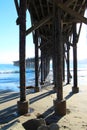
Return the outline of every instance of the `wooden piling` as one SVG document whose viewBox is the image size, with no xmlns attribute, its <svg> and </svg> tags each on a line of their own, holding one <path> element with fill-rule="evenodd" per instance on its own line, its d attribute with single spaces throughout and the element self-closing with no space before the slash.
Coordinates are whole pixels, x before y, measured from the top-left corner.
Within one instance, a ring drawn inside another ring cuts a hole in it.
<svg viewBox="0 0 87 130">
<path fill-rule="evenodd" d="M 26 35 L 25 33 L 26 31 L 26 0 L 20 0 L 20 18 L 19 33 L 20 33 L 19 36 L 20 34 L 19 41 L 19 51 L 20 65 L 20 101 L 25 101 L 26 100 L 26 96 L 25 91 L 26 90 L 25 85 L 26 87 L 25 82 L 25 77 L 26 79 L 25 72 L 25 53 L 26 49 L 25 51 L 26 45 L 26 37 L 25 39 Z"/>
<path fill-rule="evenodd" d="M 65 115 L 66 113 L 66 102 L 67 101 L 63 100 L 63 44 L 62 33 L 61 18 L 61 10 L 58 8 L 56 8 L 55 15 L 55 26 L 54 24 L 55 32 L 55 44 L 54 42 L 55 46 L 55 51 L 54 49 L 55 57 L 56 72 L 56 80 L 57 94 L 57 98 L 54 102 L 55 109 L 55 113 L 59 115 Z"/>
<path fill-rule="evenodd" d="M 76 24 L 74 22 L 73 27 L 73 84 L 72 91 L 73 93 L 77 93 L 79 91 L 77 79 L 77 37 L 76 28 Z"/>
<path fill-rule="evenodd" d="M 67 83 L 68 85 L 70 82 L 70 54 L 69 56 L 70 45 L 68 43 L 69 42 L 67 38 Z"/>
<path fill-rule="evenodd" d="M 19 52 L 20 66 L 20 101 L 18 101 L 18 113 L 20 114 L 24 114 L 28 112 L 28 102 L 26 100 L 26 85 L 25 81 L 26 83 L 25 77 L 26 79 L 25 72 L 25 68 L 26 70 L 25 65 L 25 54 L 26 50 L 25 52 L 26 44 L 26 8 L 27 0 L 20 0 L 20 17 L 19 22 L 20 20 L 19 29 L 19 37 L 20 35 L 19 40 Z"/>
<path fill-rule="evenodd" d="M 44 83 L 44 58 L 43 53 L 43 49 L 41 49 L 41 85 L 45 84 Z M 43 44 L 43 43 L 42 42 L 42 44 Z"/>
<path fill-rule="evenodd" d="M 35 91 L 38 92 L 39 92 L 39 62 L 38 49 L 38 33 L 39 32 L 35 31 Z"/>
<path fill-rule="evenodd" d="M 65 51 L 64 42 L 63 45 L 63 83 L 65 80 Z"/>
</svg>

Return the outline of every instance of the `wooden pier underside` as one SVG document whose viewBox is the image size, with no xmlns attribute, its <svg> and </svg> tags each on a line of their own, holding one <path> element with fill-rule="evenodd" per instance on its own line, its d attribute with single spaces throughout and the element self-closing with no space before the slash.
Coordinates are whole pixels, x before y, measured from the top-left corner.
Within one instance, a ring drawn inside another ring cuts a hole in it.
<svg viewBox="0 0 87 130">
<path fill-rule="evenodd" d="M 63 98 L 63 82 L 65 78 L 65 71 L 64 65 L 66 61 L 67 65 L 67 83 L 69 83 L 70 75 L 70 65 L 69 67 L 70 61 L 69 53 L 70 49 L 70 45 L 73 49 L 73 83 L 72 92 L 77 93 L 75 92 L 79 92 L 78 84 L 77 79 L 77 44 L 80 34 L 82 23 L 83 23 L 87 24 L 87 18 L 83 17 L 87 6 L 87 0 L 20 0 L 18 4 L 18 0 L 14 0 L 16 7 L 18 17 L 16 21 L 17 25 L 19 25 L 20 37 L 19 36 L 20 52 L 20 102 L 26 101 L 26 95 L 25 94 L 26 89 L 25 78 L 25 54 L 26 40 L 26 36 L 30 34 L 32 31 L 33 37 L 33 41 L 35 45 L 35 90 L 39 92 L 39 72 L 41 72 L 41 84 L 43 84 L 49 72 L 50 63 L 50 59 L 52 59 L 53 63 L 53 72 L 54 86 L 56 89 L 57 93 L 57 97 L 55 101 L 54 100 L 55 111 L 57 114 L 62 115 L 66 114 L 66 102 Z M 28 29 L 26 31 L 26 13 L 27 9 L 29 11 L 31 19 L 31 22 L 32 26 Z M 38 53 L 39 49 L 41 52 L 41 63 L 39 66 L 38 58 L 39 60 L 39 55 Z M 79 28 L 77 32 L 77 29 L 77 23 L 79 23 Z M 19 102 L 18 107 L 21 108 Z M 25 103 L 26 107 L 27 106 L 26 102 Z"/>
</svg>

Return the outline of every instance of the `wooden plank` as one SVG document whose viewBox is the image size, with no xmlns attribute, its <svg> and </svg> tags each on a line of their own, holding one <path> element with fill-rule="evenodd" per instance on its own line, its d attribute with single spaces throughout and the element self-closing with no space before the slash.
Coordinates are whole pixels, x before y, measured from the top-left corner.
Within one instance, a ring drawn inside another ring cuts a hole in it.
<svg viewBox="0 0 87 130">
<path fill-rule="evenodd" d="M 71 15 L 77 19 L 78 19 L 82 22 L 86 24 L 87 24 L 87 18 L 86 18 L 77 12 L 71 9 L 64 4 L 60 2 L 59 2 L 56 0 L 54 0 L 57 6 L 59 7 L 64 11 Z"/>
<path fill-rule="evenodd" d="M 50 15 L 44 18 L 36 24 L 28 29 L 27 31 L 26 29 L 26 35 L 27 35 L 33 31 L 41 27 L 42 26 L 52 18 L 52 15 Z"/>
</svg>

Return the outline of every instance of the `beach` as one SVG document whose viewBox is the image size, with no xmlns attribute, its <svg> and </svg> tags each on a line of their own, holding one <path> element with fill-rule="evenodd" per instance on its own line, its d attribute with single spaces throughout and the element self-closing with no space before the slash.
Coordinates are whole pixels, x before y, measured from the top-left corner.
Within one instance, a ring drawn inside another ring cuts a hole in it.
<svg viewBox="0 0 87 130">
<path fill-rule="evenodd" d="M 1 27 L 2 31 L 0 40 L 2 44 L 1 43 L 0 75 L 0 130 L 87 130 L 87 57 L 85 53 L 87 49 L 87 30 L 85 25 L 87 25 L 87 0 L 76 0 L 69 1 L 67 0 L 61 1 L 53 0 L 55 1 L 48 0 L 44 1 L 40 0 L 33 1 L 35 0 L 14 0 L 14 2 L 8 4 L 1 2 L 1 7 L 3 14 L 1 20 Z M 15 26 L 14 25 L 20 26 L 19 28 Z"/>
<path fill-rule="evenodd" d="M 27 94 L 27 99 L 29 102 L 29 113 L 20 117 L 17 113 L 17 101 L 19 101 L 19 93 L 14 92 L 4 91 L 0 92 L 0 128 L 3 130 L 7 129 L 10 130 L 11 127 L 13 127 L 13 124 L 17 123 L 17 125 L 14 125 L 16 129 L 16 127 L 20 129 L 21 130 L 21 128 L 22 124 L 27 122 L 33 119 L 36 119 L 39 114 L 42 118 L 44 118 L 47 124 L 48 125 L 54 122 L 58 124 L 60 130 L 81 130 L 87 130 L 87 86 L 82 85 L 78 86 L 79 88 L 79 93 L 73 94 L 72 91 L 72 85 L 68 84 L 70 85 L 64 85 L 63 90 L 64 94 L 64 98 L 66 101 L 66 115 L 64 116 L 59 116 L 55 115 L 54 110 L 53 100 L 57 99 L 56 98 L 56 94 L 53 90 L 53 86 L 52 85 L 45 88 L 40 91 L 40 92 L 28 94 L 28 91 Z M 19 125 L 18 127 L 18 124 L 21 124 L 21 126 Z M 29 123 L 28 124 L 29 126 Z"/>
<path fill-rule="evenodd" d="M 48 126 L 52 123 L 54 122 L 55 123 L 58 125 L 60 130 L 83 130 L 87 130 L 87 114 L 86 116 L 87 110 L 87 87 L 86 83 L 87 77 L 87 67 L 82 65 L 83 66 L 80 65 L 78 69 L 78 82 L 79 92 L 75 94 L 72 93 L 73 79 L 72 77 L 70 84 L 67 85 L 66 83 L 67 81 L 65 72 L 65 81 L 63 87 L 63 99 L 67 100 L 66 101 L 66 115 L 64 116 L 59 116 L 55 115 L 54 110 L 54 106 L 53 102 L 56 98 L 56 93 L 53 89 L 54 85 L 50 85 L 52 81 L 52 69 L 50 72 L 45 83 L 40 92 L 35 93 L 33 90 L 34 89 L 27 89 L 26 92 L 26 96 L 27 100 L 29 103 L 29 110 L 28 114 L 22 116 L 18 115 L 17 110 L 17 101 L 19 101 L 20 94 L 19 93 L 19 68 L 15 66 L 11 65 L 1 65 L 0 68 L 1 69 L 0 72 L 0 126 L 1 130 L 16 130 L 18 129 L 20 130 L 25 129 L 22 125 L 27 123 L 29 125 L 31 120 L 33 119 L 37 119 L 39 117 L 43 118 Z M 27 68 L 26 73 L 26 85 L 29 86 L 34 85 L 35 80 L 34 69 L 31 69 Z M 73 72 L 71 67 L 70 71 L 72 76 L 73 76 Z M 29 128 L 31 127 L 29 126 L 28 126 Z"/>
</svg>

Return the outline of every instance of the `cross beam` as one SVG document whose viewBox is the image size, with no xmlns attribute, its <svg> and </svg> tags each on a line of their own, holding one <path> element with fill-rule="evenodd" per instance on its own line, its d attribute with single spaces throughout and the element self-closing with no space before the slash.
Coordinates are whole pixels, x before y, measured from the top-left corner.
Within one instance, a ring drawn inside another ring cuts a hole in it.
<svg viewBox="0 0 87 130">
<path fill-rule="evenodd" d="M 26 35 L 27 35 L 33 31 L 39 28 L 47 22 L 52 18 L 52 15 L 50 15 L 44 18 L 40 21 L 31 27 L 27 30 L 26 31 Z"/>
<path fill-rule="evenodd" d="M 84 23 L 87 24 L 87 18 L 86 18 L 77 12 L 73 10 L 68 7 L 63 3 L 59 2 L 56 0 L 54 0 L 54 1 L 58 7 L 59 7 L 64 11 L 76 18 L 80 20 L 82 20 L 80 21 Z"/>
</svg>

